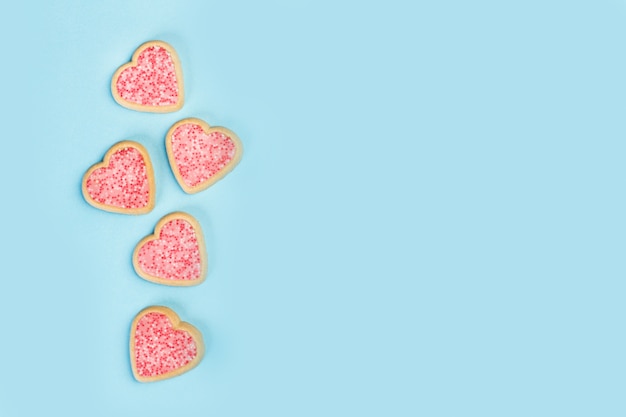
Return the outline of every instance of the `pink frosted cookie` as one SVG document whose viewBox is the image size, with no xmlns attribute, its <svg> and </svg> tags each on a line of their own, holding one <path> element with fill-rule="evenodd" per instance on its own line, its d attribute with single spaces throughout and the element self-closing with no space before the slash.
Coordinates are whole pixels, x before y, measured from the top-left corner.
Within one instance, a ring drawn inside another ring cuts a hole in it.
<svg viewBox="0 0 626 417">
<path fill-rule="evenodd" d="M 151 41 L 143 44 L 135 51 L 130 62 L 121 66 L 113 75 L 111 86 L 113 97 L 121 105 L 130 109 L 147 112 L 173 112 L 179 110 L 183 105 L 184 97 L 182 71 L 178 57 L 173 47 L 163 41 Z"/>
<path fill-rule="evenodd" d="M 137 274 L 146 280 L 161 284 L 173 286 L 191 286 L 200 284 L 205 280 L 207 269 L 206 251 L 201 228 L 199 224 L 191 215 L 181 212 L 174 212 L 162 218 L 156 225 L 154 234 L 147 236 L 138 243 L 133 254 L 133 265 Z"/>
<path fill-rule="evenodd" d="M 107 152 L 102 162 L 94 165 L 85 173 L 82 183 L 82 190 L 85 200 L 94 207 L 111 212 L 130 214 L 141 214 L 149 212 L 155 207 L 155 187 L 153 169 L 147 150 L 139 143 L 132 141 L 122 141 L 112 146 Z"/>
<path fill-rule="evenodd" d="M 204 346 L 201 333 L 192 325 L 181 321 L 176 313 L 167 307 L 157 306 L 152 306 L 146 308 L 137 314 L 131 325 L 130 342 L 130 356 L 133 375 L 139 382 L 151 382 L 169 378 L 179 375 L 195 367 L 202 359 L 204 352 Z"/>
<path fill-rule="evenodd" d="M 222 178 L 236 166 L 242 157 L 243 148 L 240 139 L 231 131 L 222 127 L 211 127 L 204 121 L 194 118 L 188 118 L 177 122 L 168 131 L 166 137 L 166 145 L 167 153 L 172 170 L 178 182 L 185 192 L 194 193 L 204 190 Z"/>
</svg>

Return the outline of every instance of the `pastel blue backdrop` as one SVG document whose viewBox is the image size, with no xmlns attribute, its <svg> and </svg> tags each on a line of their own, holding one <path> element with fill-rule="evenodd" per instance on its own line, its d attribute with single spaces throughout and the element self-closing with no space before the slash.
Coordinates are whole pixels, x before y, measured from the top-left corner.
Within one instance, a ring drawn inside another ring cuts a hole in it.
<svg viewBox="0 0 626 417">
<path fill-rule="evenodd" d="M 1 13 L 2 57 L 1 269 L 0 414 L 4 416 L 256 416 L 626 416 L 626 299 L 626 139 L 626 3 L 622 0 L 285 1 L 63 1 L 10 3 Z M 138 311 L 152 304 L 167 305 L 205 333 L 207 356 L 197 368 L 173 380 L 141 385 L 131 375 L 128 354 L 129 324 Z M 170 288 L 143 281 L 132 271 L 131 251 L 163 215 L 179 209 L 195 215 L 205 229 L 210 263 L 208 280 L 196 288 Z M 157 199 L 155 211 L 136 217 L 102 212 L 84 203 L 80 190 L 81 176 L 115 141 L 134 139 L 148 147 L 156 169 Z M 176 120 L 194 116 L 237 132 L 246 147 L 242 163 L 222 181 L 202 193 L 187 196 L 176 183 L 165 158 L 164 134 Z M 184 70 L 187 102 L 182 110 L 168 114 L 137 113 L 116 105 L 109 91 L 111 75 L 142 42 L 154 39 L 169 41 L 178 50 Z"/>
</svg>

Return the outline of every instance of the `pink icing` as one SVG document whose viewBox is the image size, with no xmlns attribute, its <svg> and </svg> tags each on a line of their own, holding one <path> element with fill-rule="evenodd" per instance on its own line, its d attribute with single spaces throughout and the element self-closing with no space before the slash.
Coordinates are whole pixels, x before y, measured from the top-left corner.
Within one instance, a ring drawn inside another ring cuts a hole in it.
<svg viewBox="0 0 626 417">
<path fill-rule="evenodd" d="M 126 209 L 136 209 L 145 207 L 149 204 L 150 190 L 146 164 L 140 150 L 130 147 L 120 149 L 111 155 L 108 166 L 95 169 L 86 180 L 86 189 L 90 197 L 95 201 L 101 204 Z"/>
<path fill-rule="evenodd" d="M 197 348 L 192 336 L 186 331 L 173 329 L 172 324 L 168 317 L 164 314 L 156 312 L 150 312 L 139 319 L 135 331 L 135 361 L 137 373 L 141 376 L 148 377 L 162 375 L 184 366 L 193 360 L 197 354 Z"/>
<path fill-rule="evenodd" d="M 148 241 L 139 249 L 137 257 L 141 269 L 150 275 L 170 280 L 194 280 L 201 277 L 201 255 L 195 230 L 190 223 L 182 219 L 174 219 L 164 224 L 157 240 Z"/>
<path fill-rule="evenodd" d="M 120 73 L 116 83 L 117 91 L 122 98 L 133 103 L 149 106 L 165 106 L 177 104 L 179 94 L 174 62 L 169 52 L 161 46 L 151 46 L 141 52 L 138 57 L 136 66 L 127 68 Z"/>
<path fill-rule="evenodd" d="M 187 186 L 193 187 L 209 179 L 225 167 L 235 156 L 236 148 L 230 137 L 221 132 L 214 131 L 206 134 L 198 124 L 186 123 L 177 127 L 171 136 L 171 145 L 175 161 L 180 175 Z"/>
</svg>

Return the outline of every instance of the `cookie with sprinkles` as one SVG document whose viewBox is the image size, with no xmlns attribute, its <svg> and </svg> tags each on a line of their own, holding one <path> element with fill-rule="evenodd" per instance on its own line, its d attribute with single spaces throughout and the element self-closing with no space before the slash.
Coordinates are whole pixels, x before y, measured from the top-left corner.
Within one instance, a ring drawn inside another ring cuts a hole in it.
<svg viewBox="0 0 626 417">
<path fill-rule="evenodd" d="M 180 212 L 175 212 L 165 216 L 157 223 L 154 233 L 142 239 L 137 245 L 133 253 L 133 266 L 138 275 L 148 281 L 171 286 L 191 286 L 200 284 L 204 281 L 207 273 L 207 258 L 204 240 L 200 225 L 194 217 L 186 213 Z"/>
<path fill-rule="evenodd" d="M 184 98 L 183 75 L 178 55 L 172 46 L 162 41 L 150 41 L 141 45 L 134 53 L 130 62 L 123 65 L 117 69 L 112 78 L 111 87 L 113 98 L 122 106 L 136 111 L 164 113 L 177 111 L 183 106 Z"/>
<path fill-rule="evenodd" d="M 178 315 L 169 308 L 161 306 L 150 306 L 138 313 L 131 324 L 130 341 L 130 356 L 132 372 L 136 380 L 140 382 L 152 382 L 174 377 L 190 370 L 199 364 L 204 354 L 204 347 L 202 335 L 199 330 L 189 323 L 181 321 Z"/>
<path fill-rule="evenodd" d="M 104 157 L 103 162 L 97 163 L 87 170 L 82 181 L 82 192 L 85 199 L 90 205 L 106 211 L 127 214 L 142 214 L 150 212 L 155 206 L 155 184 L 153 168 L 148 152 L 141 144 L 133 141 L 123 141 L 115 144 L 108 150 Z"/>
<path fill-rule="evenodd" d="M 205 189 L 221 179 L 235 167 L 241 159 L 243 152 L 242 143 L 235 133 L 223 127 L 211 127 L 205 121 L 195 118 L 186 118 L 175 123 L 168 131 L 166 137 L 166 149 L 171 168 L 179 184 L 186 193 L 196 193 Z"/>
</svg>

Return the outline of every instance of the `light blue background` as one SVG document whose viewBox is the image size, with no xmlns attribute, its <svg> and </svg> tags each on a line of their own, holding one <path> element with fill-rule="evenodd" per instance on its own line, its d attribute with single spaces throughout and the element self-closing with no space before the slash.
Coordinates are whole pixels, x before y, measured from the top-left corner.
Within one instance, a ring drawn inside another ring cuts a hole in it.
<svg viewBox="0 0 626 417">
<path fill-rule="evenodd" d="M 2 218 L 0 416 L 163 416 L 195 414 L 213 416 L 626 416 L 625 275 L 626 197 L 626 2 L 615 0 L 481 0 L 345 2 L 272 0 L 268 1 L 16 2 L 0 16 L 2 42 Z M 131 376 L 127 347 L 130 321 L 139 310 L 154 303 L 170 306 L 205 334 L 208 354 L 197 368 L 181 377 L 153 384 L 139 384 Z M 162 216 L 177 209 L 197 216 L 206 234 L 210 264 L 208 280 L 196 288 L 168 288 L 140 280 L 131 267 L 131 250 Z M 115 141 L 134 138 L 148 148 L 156 170 L 157 202 L 154 212 L 136 217 L 101 212 L 84 203 L 79 189 L 82 175 Z M 242 163 L 222 181 L 200 194 L 188 196 L 178 187 L 167 163 L 163 135 L 176 120 L 193 116 L 236 131 L 246 147 Z M 187 101 L 182 111 L 168 114 L 139 114 L 116 105 L 108 91 L 111 75 L 143 41 L 162 39 L 175 46 L 183 63 Z"/>
</svg>

